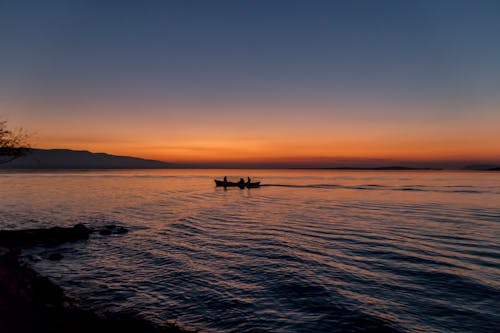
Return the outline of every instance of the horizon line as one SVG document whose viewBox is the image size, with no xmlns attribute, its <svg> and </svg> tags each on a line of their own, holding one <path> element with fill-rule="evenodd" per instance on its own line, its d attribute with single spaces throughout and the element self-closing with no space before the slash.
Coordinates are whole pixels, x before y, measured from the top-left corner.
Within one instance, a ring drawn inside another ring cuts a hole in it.
<svg viewBox="0 0 500 333">
<path fill-rule="evenodd" d="M 500 161 L 485 159 L 476 159 L 466 158 L 460 159 L 424 160 L 420 159 L 414 160 L 392 158 L 348 157 L 333 157 L 321 160 L 317 158 L 312 157 L 309 162 L 306 157 L 298 161 L 296 157 L 288 160 L 282 157 L 278 160 L 234 161 L 167 161 L 159 159 L 129 155 L 117 155 L 113 153 L 101 152 L 95 152 L 85 149 L 57 148 L 37 148 L 33 147 L 32 150 L 49 151 L 58 151 L 81 152 L 92 154 L 104 154 L 110 156 L 123 157 L 139 159 L 166 164 L 165 169 L 250 169 L 259 169 L 316 170 L 380 170 L 384 169 L 403 170 L 440 170 L 470 170 L 474 169 L 481 170 L 486 170 L 500 167 Z M 159 166 L 154 168 L 159 169 L 163 168 Z"/>
</svg>

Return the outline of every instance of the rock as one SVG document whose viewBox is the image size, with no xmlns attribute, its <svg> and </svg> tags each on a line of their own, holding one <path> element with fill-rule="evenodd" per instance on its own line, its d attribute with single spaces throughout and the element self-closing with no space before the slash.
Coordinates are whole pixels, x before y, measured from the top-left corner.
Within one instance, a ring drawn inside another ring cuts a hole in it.
<svg viewBox="0 0 500 333">
<path fill-rule="evenodd" d="M 76 333 L 101 332 L 139 333 L 182 333 L 193 332 L 184 330 L 174 323 L 167 323 L 161 326 L 141 318 L 133 312 L 120 314 L 96 313 L 90 310 L 79 308 L 74 300 L 66 296 L 61 288 L 50 280 L 33 270 L 29 263 L 20 262 L 21 249 L 36 245 L 49 245 L 87 238 L 90 233 L 97 231 L 112 234 L 111 229 L 92 230 L 82 225 L 77 225 L 71 228 L 58 228 L 0 231 L 0 332 L 19 333 L 25 332 Z M 62 253 L 53 252 L 46 257 L 50 260 L 59 260 L 63 258 Z M 126 228 L 120 227 L 113 233 L 121 233 L 126 232 Z"/>
<path fill-rule="evenodd" d="M 99 234 L 104 235 L 119 234 L 123 234 L 128 232 L 128 228 L 127 230 L 125 227 L 113 225 L 107 225 L 100 229 L 98 230 Z"/>
<path fill-rule="evenodd" d="M 112 233 L 113 232 L 109 229 L 101 229 L 100 231 L 99 229 L 99 234 L 102 235 L 111 235 Z"/>
<path fill-rule="evenodd" d="M 58 261 L 64 258 L 64 256 L 62 254 L 58 253 L 51 253 L 48 257 L 49 260 L 54 261 Z"/>
<path fill-rule="evenodd" d="M 56 227 L 45 229 L 41 228 L 37 229 L 15 230 L 4 230 L 0 231 L 0 246 L 13 247 L 21 246 L 22 247 L 26 247 L 38 245 L 53 246 L 59 245 L 66 242 L 70 242 L 80 240 L 87 239 L 93 231 L 92 229 L 88 228 L 82 224 L 78 224 L 73 227 Z"/>
<path fill-rule="evenodd" d="M 124 227 L 118 227 L 115 232 L 118 234 L 123 234 L 128 232 L 128 229 Z"/>
</svg>

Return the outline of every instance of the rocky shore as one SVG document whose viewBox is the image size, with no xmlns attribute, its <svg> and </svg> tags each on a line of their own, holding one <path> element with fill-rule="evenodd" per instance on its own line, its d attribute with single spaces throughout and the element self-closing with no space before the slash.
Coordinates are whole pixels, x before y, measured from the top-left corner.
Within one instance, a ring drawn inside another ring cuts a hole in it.
<svg viewBox="0 0 500 333">
<path fill-rule="evenodd" d="M 125 228 L 112 225 L 97 229 L 89 228 L 81 224 L 68 228 L 54 227 L 56 228 L 0 231 L 0 332 L 7 333 L 24 333 L 33 332 L 42 333 L 91 332 L 95 331 L 157 333 L 188 332 L 171 322 L 161 326 L 140 318 L 134 314 L 100 314 L 79 308 L 75 301 L 66 296 L 61 288 L 47 278 L 40 275 L 27 264 L 20 261 L 20 255 L 23 248 L 34 246 L 56 246 L 64 243 L 85 240 L 98 231 L 101 235 L 118 234 L 128 232 Z"/>
</svg>

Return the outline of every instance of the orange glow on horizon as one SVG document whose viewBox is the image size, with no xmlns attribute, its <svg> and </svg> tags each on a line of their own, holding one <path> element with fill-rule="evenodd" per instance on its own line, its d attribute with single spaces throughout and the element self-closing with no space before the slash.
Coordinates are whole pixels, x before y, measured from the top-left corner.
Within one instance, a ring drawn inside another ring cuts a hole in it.
<svg viewBox="0 0 500 333">
<path fill-rule="evenodd" d="M 219 163 L 230 162 L 253 163 L 292 163 L 307 164 L 334 163 L 339 160 L 373 159 L 417 161 L 500 160 L 500 142 L 497 131 L 500 120 L 496 105 L 481 108 L 481 112 L 462 112 L 453 117 L 435 116 L 422 106 L 407 106 L 404 115 L 398 113 L 400 105 L 370 107 L 370 113 L 362 113 L 366 105 L 315 105 L 309 106 L 314 112 L 303 112 L 307 104 L 291 105 L 242 105 L 205 106 L 206 113 L 197 113 L 197 105 L 100 105 L 96 104 L 74 106 L 68 114 L 52 111 L 56 107 L 64 109 L 68 106 L 28 105 L 17 106 L 16 117 L 11 113 L 7 120 L 15 126 L 19 124 L 32 133 L 32 146 L 39 148 L 62 148 L 140 157 L 176 163 Z M 380 113 L 391 108 L 393 114 L 389 117 Z M 140 108 L 151 111 L 145 112 L 135 112 Z M 117 117 L 117 107 L 123 116 Z M 252 110 L 264 110 L 257 115 Z M 106 113 L 108 108 L 116 111 Z M 32 109 L 38 110 L 34 117 Z"/>
<path fill-rule="evenodd" d="M 66 141 L 64 143 L 48 142 L 37 147 L 44 148 L 65 148 L 139 157 L 177 163 L 221 163 L 226 162 L 269 163 L 333 163 L 338 160 L 374 159 L 420 161 L 446 161 L 499 159 L 500 153 L 498 146 L 493 143 L 483 144 L 477 141 L 471 142 L 436 140 L 431 139 L 416 141 L 401 139 L 397 141 L 393 139 L 370 141 L 370 136 L 363 139 L 351 140 L 344 139 L 337 142 L 320 142 L 312 140 L 308 142 L 290 142 L 249 140 L 205 141 L 180 142 L 174 145 L 168 142 L 154 142 L 112 143 L 72 142 Z"/>
</svg>

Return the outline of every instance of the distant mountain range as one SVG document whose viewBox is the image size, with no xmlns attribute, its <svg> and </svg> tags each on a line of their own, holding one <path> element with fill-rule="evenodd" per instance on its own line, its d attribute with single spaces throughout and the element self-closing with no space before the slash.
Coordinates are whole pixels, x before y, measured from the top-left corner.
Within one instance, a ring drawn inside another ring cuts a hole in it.
<svg viewBox="0 0 500 333">
<path fill-rule="evenodd" d="M 87 151 L 79 151 L 64 149 L 51 149 L 47 150 L 41 149 L 32 149 L 31 153 L 8 163 L 0 164 L 0 169 L 159 169 L 172 167 L 172 164 L 154 160 L 143 159 L 134 157 L 112 155 L 104 153 L 94 153 Z"/>
</svg>

